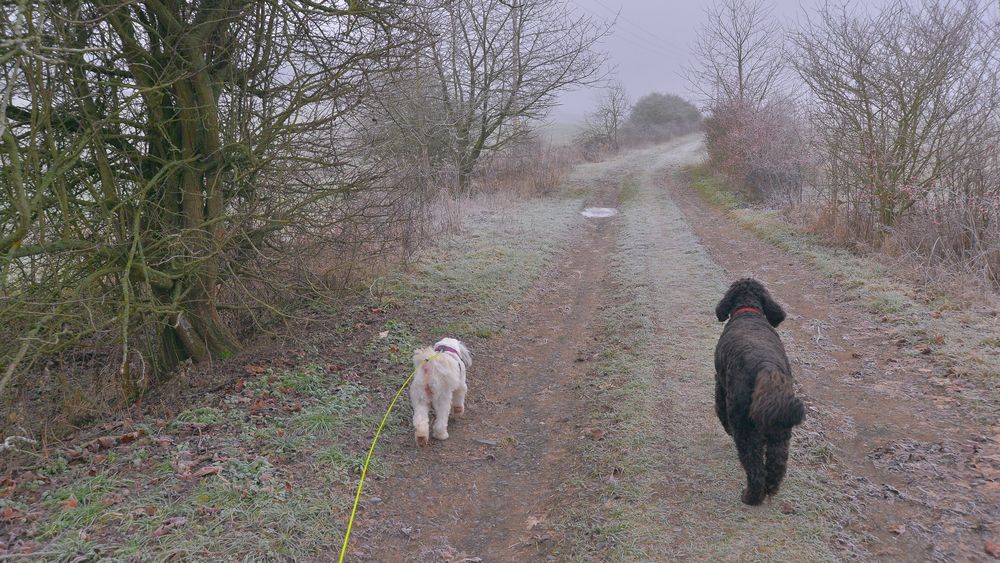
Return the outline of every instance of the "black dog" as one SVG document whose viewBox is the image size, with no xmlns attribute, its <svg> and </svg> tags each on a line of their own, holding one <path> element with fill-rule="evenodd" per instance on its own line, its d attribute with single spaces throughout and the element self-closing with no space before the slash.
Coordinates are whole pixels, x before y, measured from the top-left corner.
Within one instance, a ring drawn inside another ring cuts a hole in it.
<svg viewBox="0 0 1000 563">
<path fill-rule="evenodd" d="M 794 396 L 791 371 L 784 348 L 775 329 L 784 319 L 786 315 L 761 283 L 751 278 L 735 281 L 715 309 L 719 322 L 728 320 L 715 350 L 716 384 L 716 412 L 726 432 L 734 437 L 740 461 L 747 474 L 747 486 L 742 495 L 742 502 L 751 505 L 760 504 L 766 496 L 776 494 L 785 473 L 792 427 L 802 423 L 805 414 L 803 403 Z"/>
</svg>

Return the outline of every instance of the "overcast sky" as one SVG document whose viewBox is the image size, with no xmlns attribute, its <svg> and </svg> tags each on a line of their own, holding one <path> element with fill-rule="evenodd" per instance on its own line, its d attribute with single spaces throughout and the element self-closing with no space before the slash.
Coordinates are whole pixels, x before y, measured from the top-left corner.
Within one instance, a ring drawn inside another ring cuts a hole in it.
<svg viewBox="0 0 1000 563">
<path fill-rule="evenodd" d="M 690 98 L 687 86 L 681 74 L 682 69 L 689 60 L 691 47 L 697 30 L 704 18 L 705 2 L 694 0 L 567 0 L 576 10 L 597 20 L 613 22 L 618 14 L 612 35 L 606 39 L 603 46 L 609 57 L 609 63 L 615 67 L 615 74 L 622 83 L 633 101 L 649 92 L 675 93 Z M 560 122 L 575 121 L 593 108 L 600 93 L 594 88 L 564 93 L 561 97 L 562 105 L 553 112 L 553 119 Z M 800 0 L 773 0 L 773 15 L 782 22 L 789 23 L 795 20 L 800 11 Z M 807 6 L 810 0 L 803 0 Z"/>
</svg>

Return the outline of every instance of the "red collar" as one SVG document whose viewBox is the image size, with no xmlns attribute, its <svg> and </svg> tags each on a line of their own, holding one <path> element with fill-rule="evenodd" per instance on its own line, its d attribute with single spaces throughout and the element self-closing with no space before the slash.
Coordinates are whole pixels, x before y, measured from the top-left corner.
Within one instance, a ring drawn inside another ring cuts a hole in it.
<svg viewBox="0 0 1000 563">
<path fill-rule="evenodd" d="M 758 308 L 752 307 L 744 307 L 739 309 L 738 309 L 731 314 L 731 316 L 733 316 L 739 313 L 744 312 L 754 312 L 759 314 L 763 314 L 762 313 Z"/>
</svg>

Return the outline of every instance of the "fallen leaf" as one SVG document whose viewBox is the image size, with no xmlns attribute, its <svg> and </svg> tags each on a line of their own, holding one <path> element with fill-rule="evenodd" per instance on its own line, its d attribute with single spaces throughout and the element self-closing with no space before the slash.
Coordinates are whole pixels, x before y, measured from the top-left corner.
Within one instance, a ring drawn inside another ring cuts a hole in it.
<svg viewBox="0 0 1000 563">
<path fill-rule="evenodd" d="M 256 414 L 265 407 L 265 399 L 258 399 L 250 408 L 251 414 Z"/>
<path fill-rule="evenodd" d="M 244 379 L 239 379 L 234 386 L 234 391 L 239 392 L 241 392 L 245 387 L 246 383 Z"/>
<path fill-rule="evenodd" d="M 945 341 L 945 336 L 943 335 L 939 335 L 933 340 L 934 344 L 938 345 L 942 345 Z"/>
<path fill-rule="evenodd" d="M 987 541 L 985 543 L 984 549 L 986 553 L 995 558 L 1000 559 L 1000 543 Z"/>
<path fill-rule="evenodd" d="M 210 475 L 217 475 L 221 473 L 223 467 L 216 465 L 209 465 L 211 466 L 206 466 L 199 469 L 192 474 L 191 473 L 191 478 L 198 478 Z"/>
<path fill-rule="evenodd" d="M 190 475 L 191 469 L 194 465 L 193 455 L 188 450 L 184 450 L 179 453 L 171 464 L 176 473 L 183 478 Z"/>
<path fill-rule="evenodd" d="M 605 435 L 605 431 L 599 428 L 595 428 L 590 430 L 589 435 L 590 438 L 596 441 L 602 440 Z"/>
<path fill-rule="evenodd" d="M 386 338 L 389 334 L 389 331 L 385 330 L 387 331 L 383 331 L 379 332 L 378 337 L 378 338 L 382 339 Z"/>
<path fill-rule="evenodd" d="M 102 499 L 101 504 L 106 507 L 109 507 L 114 505 L 119 504 L 124 501 L 126 497 L 130 494 L 127 489 L 119 493 L 114 493 L 109 495 Z"/>
<path fill-rule="evenodd" d="M 106 431 L 116 428 L 120 427 L 123 423 L 120 421 L 113 421 L 100 425 L 100 428 Z"/>
<path fill-rule="evenodd" d="M 106 449 L 114 447 L 117 443 L 117 439 L 115 437 L 107 436 L 103 436 L 96 439 L 102 449 Z"/>
<path fill-rule="evenodd" d="M 0 520 L 11 522 L 15 520 L 24 516 L 23 512 L 13 507 L 8 505 L 1 509 L 0 510 Z"/>
<path fill-rule="evenodd" d="M 266 372 L 266 368 L 256 365 L 246 365 L 244 368 L 245 372 L 251 375 L 260 375 Z"/>
<path fill-rule="evenodd" d="M 154 538 L 159 538 L 169 533 L 176 528 L 186 525 L 188 521 L 186 517 L 173 517 L 168 519 L 159 527 L 150 534 Z"/>
<path fill-rule="evenodd" d="M 935 319 L 937 319 L 941 318 L 942 314 L 940 311 L 935 311 L 931 313 L 931 317 Z"/>
<path fill-rule="evenodd" d="M 791 503 L 786 501 L 781 505 L 780 509 L 783 514 L 795 514 L 795 508 Z"/>
<path fill-rule="evenodd" d="M 537 517 L 533 516 L 529 516 L 526 521 L 526 530 L 530 530 L 537 526 L 541 523 L 541 519 Z"/>
<path fill-rule="evenodd" d="M 890 530 L 893 534 L 897 535 L 901 535 L 905 533 L 906 532 L 906 528 L 905 524 L 901 524 L 896 527 L 895 527 Z"/>
<path fill-rule="evenodd" d="M 118 441 L 121 443 L 128 443 L 136 440 L 144 434 L 144 431 L 140 429 L 135 431 L 124 434 L 118 437 Z"/>
<path fill-rule="evenodd" d="M 77 499 L 73 496 L 70 497 L 63 501 L 59 503 L 63 508 L 69 509 L 76 508 L 79 504 Z"/>
</svg>

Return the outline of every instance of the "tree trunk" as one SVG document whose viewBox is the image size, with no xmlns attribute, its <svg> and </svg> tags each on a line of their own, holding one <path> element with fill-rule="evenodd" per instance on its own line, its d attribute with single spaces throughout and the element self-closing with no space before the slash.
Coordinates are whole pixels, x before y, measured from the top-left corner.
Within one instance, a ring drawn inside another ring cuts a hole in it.
<svg viewBox="0 0 1000 563">
<path fill-rule="evenodd" d="M 471 182 L 476 163 L 476 160 L 471 158 L 462 158 L 458 165 L 458 177 L 459 193 L 464 195 L 471 194 Z"/>
<path fill-rule="evenodd" d="M 236 339 L 219 315 L 214 302 L 205 300 L 197 303 L 191 303 L 180 312 L 164 318 L 160 328 L 160 344 L 157 373 L 161 377 L 166 376 L 182 362 L 189 359 L 195 362 L 226 359 L 241 348 Z"/>
</svg>

